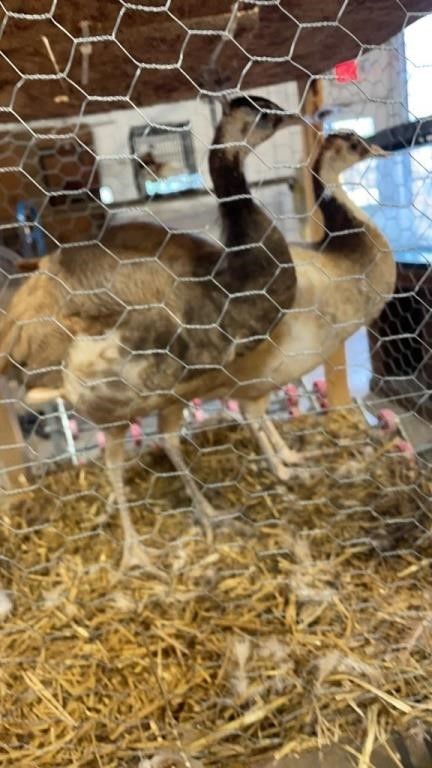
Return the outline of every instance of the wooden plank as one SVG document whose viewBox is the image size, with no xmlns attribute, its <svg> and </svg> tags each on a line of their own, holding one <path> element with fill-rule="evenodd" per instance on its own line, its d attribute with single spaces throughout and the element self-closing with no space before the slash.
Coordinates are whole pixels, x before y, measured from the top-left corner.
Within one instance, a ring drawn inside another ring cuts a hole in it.
<svg viewBox="0 0 432 768">
<path fill-rule="evenodd" d="M 311 241 L 316 241 L 321 239 L 323 232 L 322 220 L 319 211 L 314 210 L 315 203 L 310 166 L 310 161 L 317 149 L 318 140 L 317 131 L 322 127 L 318 122 L 312 126 L 303 125 L 303 133 L 304 151 L 306 162 L 303 175 L 305 206 L 306 210 L 313 213 L 308 218 L 308 224 L 306 230 L 306 238 Z M 331 407 L 341 407 L 351 403 L 351 397 L 348 384 L 345 345 L 341 344 L 332 356 L 328 358 L 325 364 L 325 375 L 328 391 L 328 400 Z M 300 88 L 308 87 L 303 103 L 303 115 L 313 116 L 323 105 L 323 83 L 319 80 L 314 80 L 307 86 L 299 84 L 299 96 L 302 100 L 304 91 Z"/>
<path fill-rule="evenodd" d="M 0 489 L 7 490 L 21 489 L 27 487 L 27 469 L 28 459 L 24 440 L 15 409 L 12 402 L 7 402 L 10 398 L 9 388 L 6 381 L 0 376 Z"/>
</svg>

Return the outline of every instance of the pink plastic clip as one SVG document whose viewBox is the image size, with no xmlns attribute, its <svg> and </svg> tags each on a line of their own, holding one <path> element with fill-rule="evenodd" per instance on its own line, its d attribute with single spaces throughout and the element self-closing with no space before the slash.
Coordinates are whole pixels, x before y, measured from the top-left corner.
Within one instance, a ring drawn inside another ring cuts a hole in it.
<svg viewBox="0 0 432 768">
<path fill-rule="evenodd" d="M 319 405 L 322 410 L 329 410 L 328 392 L 327 383 L 325 379 L 321 379 L 313 382 L 313 391 L 318 401 Z"/>
<path fill-rule="evenodd" d="M 402 439 L 398 439 L 394 441 L 393 446 L 396 450 L 398 452 L 402 454 L 411 461 L 414 461 L 415 457 L 415 451 L 413 446 L 411 442 Z"/>
<path fill-rule="evenodd" d="M 70 418 L 69 421 L 69 425 L 72 436 L 75 440 L 78 437 L 79 433 L 79 429 L 78 422 L 76 418 Z"/>
<path fill-rule="evenodd" d="M 299 404 L 299 395 L 298 388 L 292 384 L 284 386 L 283 391 L 286 397 L 286 403 L 289 414 L 293 417 L 296 417 L 300 415 Z"/>
<path fill-rule="evenodd" d="M 143 435 L 141 427 L 137 422 L 132 422 L 129 429 L 129 432 L 133 441 L 135 445 L 140 446 L 142 443 Z"/>
<path fill-rule="evenodd" d="M 239 405 L 237 400 L 231 399 L 227 399 L 229 400 L 224 401 L 225 406 L 228 411 L 232 413 L 239 414 L 240 410 Z"/>
<path fill-rule="evenodd" d="M 205 421 L 206 415 L 204 411 L 201 406 L 202 406 L 202 400 L 198 398 L 192 399 L 192 408 L 193 418 L 195 422 L 199 424 Z"/>
<path fill-rule="evenodd" d="M 105 433 L 101 430 L 97 432 L 96 437 L 96 441 L 98 446 L 102 451 L 106 448 L 106 442 Z"/>
<path fill-rule="evenodd" d="M 397 431 L 399 422 L 398 416 L 390 409 L 381 409 L 377 415 L 379 427 L 386 432 L 393 433 Z"/>
</svg>

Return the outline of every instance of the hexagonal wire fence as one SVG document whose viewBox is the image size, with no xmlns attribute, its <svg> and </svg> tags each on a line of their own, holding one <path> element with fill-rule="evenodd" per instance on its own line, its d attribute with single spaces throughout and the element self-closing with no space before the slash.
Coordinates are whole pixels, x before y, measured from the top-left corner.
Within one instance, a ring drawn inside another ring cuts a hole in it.
<svg viewBox="0 0 432 768">
<path fill-rule="evenodd" d="M 0 212 L 1 532 L 0 572 L 0 763 L 5 766 L 107 767 L 206 766 L 396 766 L 424 768 L 431 765 L 431 415 L 431 100 L 428 87 L 430 22 L 426 1 L 331 2 L 324 12 L 299 0 L 83 2 L 1 2 Z"/>
</svg>

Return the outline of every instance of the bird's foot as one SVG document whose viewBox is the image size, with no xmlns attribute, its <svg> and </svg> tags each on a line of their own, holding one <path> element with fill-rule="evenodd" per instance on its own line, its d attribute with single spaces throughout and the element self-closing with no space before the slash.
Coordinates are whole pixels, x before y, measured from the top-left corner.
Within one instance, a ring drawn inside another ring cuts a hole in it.
<svg viewBox="0 0 432 768">
<path fill-rule="evenodd" d="M 123 553 L 120 568 L 121 573 L 137 568 L 158 579 L 166 582 L 168 578 L 167 574 L 153 563 L 154 559 L 160 556 L 159 550 L 144 546 L 139 539 L 138 535 L 130 535 L 125 538 L 123 548 Z"/>
<path fill-rule="evenodd" d="M 268 465 L 273 475 L 281 482 L 288 482 L 298 475 L 299 468 L 291 461 L 288 465 L 276 454 L 268 455 Z"/>
<path fill-rule="evenodd" d="M 197 523 L 201 526 L 206 540 L 208 544 L 213 544 L 214 540 L 214 521 L 217 516 L 217 512 L 210 502 L 209 503 L 201 493 L 194 500 L 194 517 Z"/>
<path fill-rule="evenodd" d="M 303 464 L 305 458 L 303 454 L 288 447 L 274 425 L 270 420 L 266 420 L 264 427 L 264 440 L 261 436 L 261 445 L 264 450 L 268 460 L 271 470 L 280 481 L 287 482 L 297 475 L 298 471 L 296 468 Z"/>
<path fill-rule="evenodd" d="M 214 544 L 214 536 L 215 528 L 224 524 L 225 522 L 230 521 L 239 514 L 237 510 L 222 511 L 216 508 L 201 494 L 194 501 L 194 517 L 197 523 L 202 528 L 206 540 L 209 545 Z"/>
<path fill-rule="evenodd" d="M 290 449 L 286 445 L 282 445 L 277 451 L 277 455 L 283 465 L 291 469 L 295 467 L 303 464 L 305 459 L 305 455 L 298 451 Z"/>
</svg>

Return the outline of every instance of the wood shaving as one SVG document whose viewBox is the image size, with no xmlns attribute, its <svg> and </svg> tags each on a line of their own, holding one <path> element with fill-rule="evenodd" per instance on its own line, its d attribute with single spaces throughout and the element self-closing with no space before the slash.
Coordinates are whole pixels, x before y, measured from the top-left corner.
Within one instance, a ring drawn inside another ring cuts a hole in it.
<svg viewBox="0 0 432 768">
<path fill-rule="evenodd" d="M 240 425 L 195 434 L 184 448 L 187 462 L 213 504 L 223 511 L 237 509 L 237 516 L 217 526 L 214 545 L 207 544 L 191 513 L 181 480 L 175 478 L 164 455 L 142 455 L 127 475 L 131 513 L 145 544 L 159 551 L 156 564 L 167 573 L 167 583 L 139 572 L 118 575 L 122 536 L 117 514 L 104 514 L 111 491 L 100 463 L 45 475 L 34 492 L 13 504 L 2 527 L 1 580 L 5 595 L 12 595 L 13 611 L 4 616 L 0 628 L 0 766 L 12 767 L 175 768 L 207 766 L 240 768 L 265 755 L 295 754 L 351 737 L 359 746 L 359 764 L 366 767 L 375 741 L 415 720 L 432 727 L 431 680 L 431 468 L 420 460 L 413 466 L 378 443 L 355 413 L 303 417 L 282 427 L 295 450 L 323 450 L 323 458 L 285 486 L 276 483 L 254 451 L 249 432 Z M 339 468 L 349 465 L 352 471 L 342 477 Z"/>
</svg>

